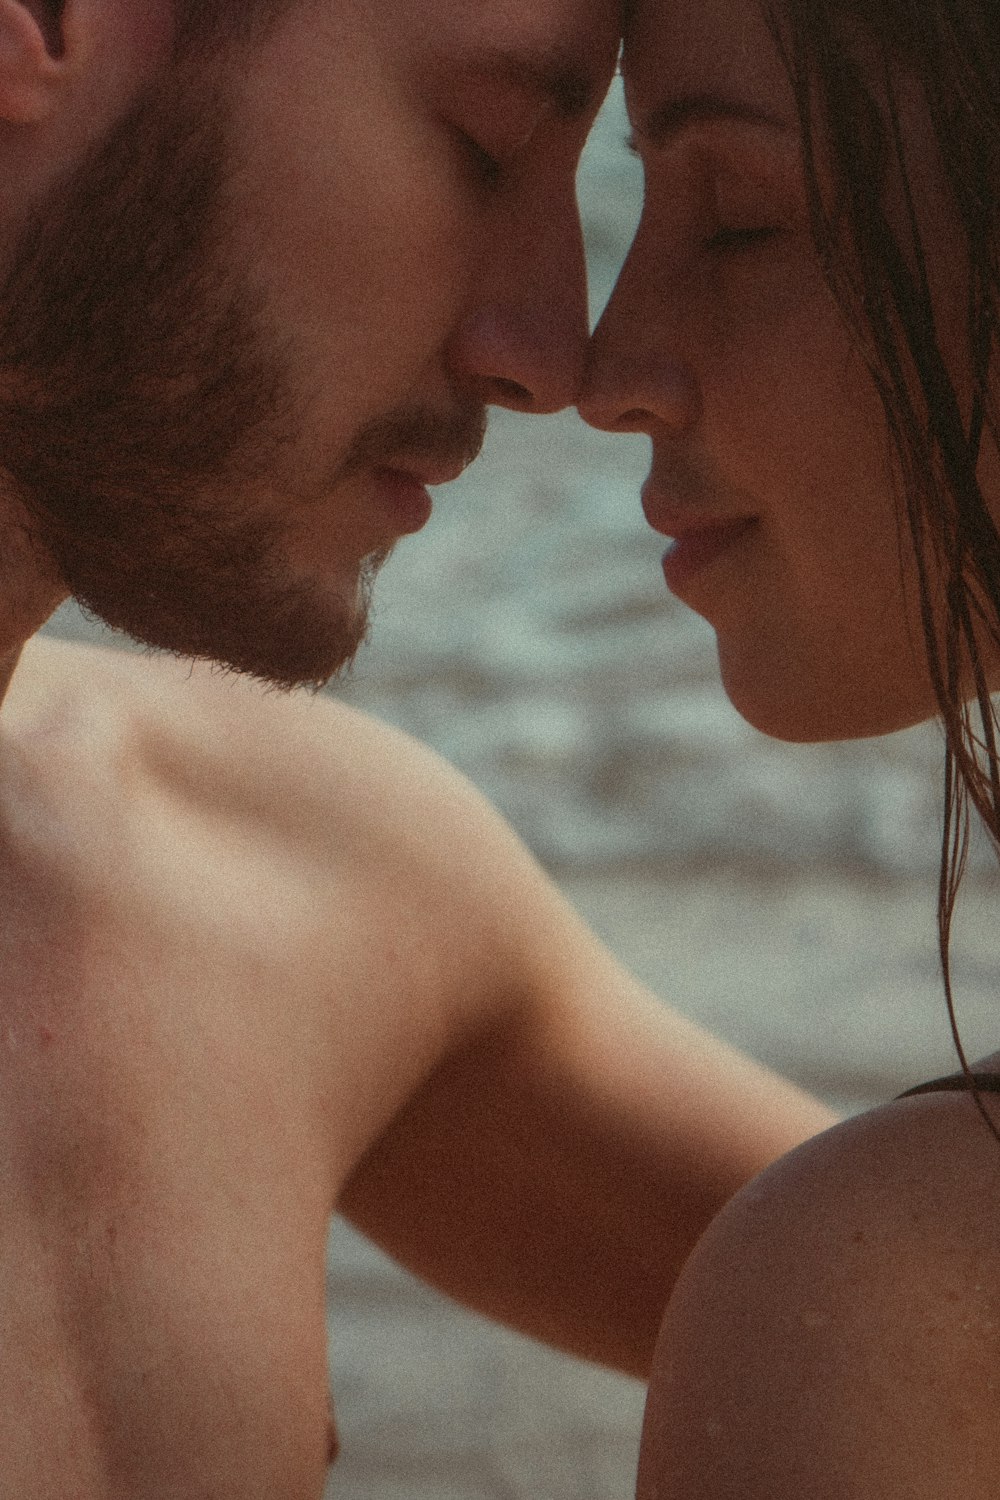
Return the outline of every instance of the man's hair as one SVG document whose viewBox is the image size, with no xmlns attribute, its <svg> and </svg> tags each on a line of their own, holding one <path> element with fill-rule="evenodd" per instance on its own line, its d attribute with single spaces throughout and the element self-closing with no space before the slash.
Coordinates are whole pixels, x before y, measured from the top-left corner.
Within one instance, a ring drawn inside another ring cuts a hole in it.
<svg viewBox="0 0 1000 1500">
<path fill-rule="evenodd" d="M 940 947 L 951 1010 L 948 956 L 951 919 L 967 856 L 970 806 L 976 810 L 1000 851 L 1000 769 L 996 713 L 989 695 L 984 659 L 1000 655 L 1000 537 L 976 473 L 982 441 L 999 439 L 994 385 L 1000 292 L 997 221 L 1000 156 L 1000 17 L 996 0 L 764 0 L 766 14 L 793 81 L 802 131 L 813 233 L 829 284 L 857 340 L 882 401 L 899 469 L 901 521 L 916 553 L 926 654 L 946 737 L 945 816 L 939 891 Z M 955 358 L 932 297 L 922 215 L 901 122 L 904 97 L 918 100 L 926 116 L 966 261 L 948 269 L 957 286 L 966 281 L 965 348 Z M 884 189 L 890 180 L 902 185 L 903 212 L 890 222 Z"/>
</svg>

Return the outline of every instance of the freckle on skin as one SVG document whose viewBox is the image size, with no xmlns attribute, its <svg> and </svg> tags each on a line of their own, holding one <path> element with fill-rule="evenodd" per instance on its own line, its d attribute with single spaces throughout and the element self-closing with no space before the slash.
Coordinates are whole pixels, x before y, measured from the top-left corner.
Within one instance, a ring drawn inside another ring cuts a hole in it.
<svg viewBox="0 0 1000 1500">
<path fill-rule="evenodd" d="M 51 1028 L 45 1024 L 39 1027 L 39 1038 L 42 1048 L 48 1048 L 54 1040 L 54 1034 Z"/>
</svg>

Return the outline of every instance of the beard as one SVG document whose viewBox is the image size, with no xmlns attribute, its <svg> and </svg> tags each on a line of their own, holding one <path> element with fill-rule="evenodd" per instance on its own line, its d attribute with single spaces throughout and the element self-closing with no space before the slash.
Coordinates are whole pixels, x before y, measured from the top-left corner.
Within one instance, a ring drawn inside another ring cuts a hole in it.
<svg viewBox="0 0 1000 1500">
<path fill-rule="evenodd" d="M 228 197 L 229 136 L 222 92 L 176 66 L 151 88 L 89 158 L 51 192 L 23 233 L 0 294 L 0 476 L 27 516 L 30 536 L 84 610 L 150 647 L 210 660 L 278 687 L 321 686 L 351 661 L 366 635 L 372 580 L 387 552 L 362 560 L 351 598 L 291 564 L 296 519 L 330 501 L 332 484 L 367 465 L 392 467 L 392 456 L 412 449 L 473 457 L 485 432 L 483 413 L 459 402 L 448 417 L 413 409 L 385 413 L 359 433 L 337 472 L 310 481 L 292 477 L 301 436 L 301 403 L 281 341 L 269 335 L 263 309 L 236 263 Z M 283 492 L 260 497 L 283 474 Z"/>
</svg>

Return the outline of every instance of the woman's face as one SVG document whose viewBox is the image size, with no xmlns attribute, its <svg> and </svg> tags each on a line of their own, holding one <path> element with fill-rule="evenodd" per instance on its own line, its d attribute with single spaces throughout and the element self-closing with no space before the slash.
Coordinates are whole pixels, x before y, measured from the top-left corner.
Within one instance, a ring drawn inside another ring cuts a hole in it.
<svg viewBox="0 0 1000 1500">
<path fill-rule="evenodd" d="M 642 501 L 650 525 L 674 541 L 664 564 L 667 583 L 717 631 L 723 682 L 734 705 L 756 728 L 789 740 L 839 739 L 888 732 L 927 717 L 936 710 L 925 661 L 911 543 L 894 498 L 894 472 L 884 412 L 822 276 L 808 225 L 796 111 L 788 77 L 755 0 L 640 0 L 623 62 L 630 115 L 647 177 L 642 223 L 613 297 L 596 332 L 582 412 L 597 427 L 645 432 L 653 441 L 653 467 Z M 917 143 L 910 161 L 919 184 L 925 177 Z"/>
</svg>

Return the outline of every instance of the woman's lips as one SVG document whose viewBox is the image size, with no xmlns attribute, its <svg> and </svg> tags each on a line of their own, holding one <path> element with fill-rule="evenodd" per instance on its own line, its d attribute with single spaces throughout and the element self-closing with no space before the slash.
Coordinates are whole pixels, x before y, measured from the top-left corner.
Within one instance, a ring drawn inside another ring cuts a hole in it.
<svg viewBox="0 0 1000 1500">
<path fill-rule="evenodd" d="M 671 503 L 662 490 L 651 481 L 644 487 L 642 495 L 643 510 L 651 527 L 672 540 L 663 561 L 664 574 L 669 587 L 676 593 L 685 581 L 720 557 L 758 523 L 754 516 L 720 517 L 716 519 L 703 519 L 693 515 L 691 510 Z"/>
<path fill-rule="evenodd" d="M 724 554 L 757 523 L 753 518 L 744 518 L 730 522 L 724 522 L 688 529 L 675 536 L 663 559 L 663 569 L 666 582 L 673 592 L 678 592 L 685 582 Z"/>
</svg>

